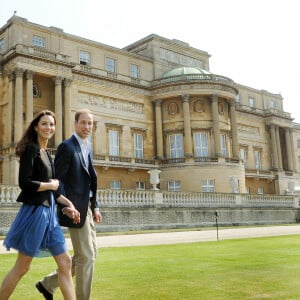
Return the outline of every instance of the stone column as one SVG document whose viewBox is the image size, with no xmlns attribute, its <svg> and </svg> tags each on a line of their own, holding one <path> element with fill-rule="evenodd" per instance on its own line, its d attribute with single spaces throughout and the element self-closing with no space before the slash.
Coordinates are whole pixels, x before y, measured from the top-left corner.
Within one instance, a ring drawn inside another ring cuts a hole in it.
<svg viewBox="0 0 300 300">
<path fill-rule="evenodd" d="M 28 126 L 33 119 L 33 72 L 28 70 L 27 72 L 26 70 L 26 114 L 25 112 L 26 118 L 26 126 Z"/>
<path fill-rule="evenodd" d="M 70 137 L 72 133 L 72 129 L 71 112 L 71 86 L 72 80 L 68 78 L 64 80 L 64 131 L 63 138 L 65 139 Z"/>
<path fill-rule="evenodd" d="M 288 166 L 288 170 L 291 171 L 293 170 L 293 163 L 291 147 L 290 129 L 291 128 L 285 128 L 285 136 L 286 142 L 287 158 Z"/>
<path fill-rule="evenodd" d="M 212 98 L 212 115 L 213 127 L 214 145 L 214 156 L 216 157 L 220 157 L 221 155 L 220 135 L 219 113 L 218 110 L 218 97 L 217 95 L 213 95 Z"/>
<path fill-rule="evenodd" d="M 291 127 L 289 131 L 290 133 L 290 140 L 291 148 L 292 164 L 293 168 L 291 169 L 295 172 L 297 172 L 298 168 L 297 167 L 297 161 L 296 159 L 295 148 L 293 134 L 293 130 Z"/>
<path fill-rule="evenodd" d="M 236 102 L 235 99 L 230 99 L 230 103 L 229 101 L 230 107 L 231 126 L 232 141 L 233 157 L 234 158 L 238 159 L 239 157 L 239 153 L 238 140 L 236 115 L 235 102 Z"/>
<path fill-rule="evenodd" d="M 155 119 L 156 131 L 156 136 L 157 154 L 157 158 L 159 159 L 163 159 L 164 155 L 163 146 L 163 138 L 162 119 L 162 100 L 158 99 L 154 101 L 155 105 L 155 113 L 156 121 Z"/>
<path fill-rule="evenodd" d="M 6 132 L 5 137 L 6 135 L 6 141 L 8 145 L 11 145 L 12 143 L 12 130 L 13 126 L 12 126 L 14 118 L 13 113 L 13 85 L 14 75 L 13 73 L 9 73 L 8 77 L 9 81 L 8 90 L 8 109 L 7 116 L 8 116 L 6 124 Z"/>
<path fill-rule="evenodd" d="M 279 128 L 278 126 L 275 127 L 276 137 L 277 152 L 278 156 L 278 168 L 279 170 L 283 170 L 282 155 L 281 145 L 280 141 Z"/>
<path fill-rule="evenodd" d="M 190 95 L 188 94 L 184 94 L 181 97 L 183 102 L 183 106 L 184 126 L 184 146 L 185 154 L 184 152 L 185 157 L 191 157 L 193 156 L 192 145 L 191 126 L 190 117 L 190 109 L 189 105 Z"/>
<path fill-rule="evenodd" d="M 278 154 L 277 149 L 276 136 L 275 125 L 271 124 L 270 126 L 271 136 L 271 149 L 273 161 L 273 168 L 277 170 L 278 170 Z"/>
<path fill-rule="evenodd" d="M 14 142 L 16 143 L 21 139 L 23 132 L 23 78 L 24 70 L 20 69 L 16 69 L 15 72 L 16 79 L 15 90 L 15 105 L 14 130 Z"/>
<path fill-rule="evenodd" d="M 55 147 L 57 147 L 62 141 L 62 123 L 63 125 L 62 116 L 62 78 L 60 77 L 57 77 L 53 78 L 55 86 L 55 110 L 56 122 L 55 141 Z"/>
</svg>

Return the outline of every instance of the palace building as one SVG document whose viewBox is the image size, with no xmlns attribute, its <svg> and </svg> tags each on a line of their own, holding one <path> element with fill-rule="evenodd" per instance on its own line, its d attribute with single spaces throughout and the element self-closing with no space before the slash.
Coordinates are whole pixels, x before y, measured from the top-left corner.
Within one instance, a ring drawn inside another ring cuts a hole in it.
<svg viewBox="0 0 300 300">
<path fill-rule="evenodd" d="M 16 143 L 21 137 L 25 128 L 38 110 L 49 109 L 55 112 L 57 120 L 55 136 L 49 145 L 54 156 L 57 145 L 72 134 L 75 110 L 88 107 L 94 114 L 94 129 L 92 137 L 93 158 L 99 181 L 99 189 L 151 189 L 148 171 L 160 170 L 159 190 L 166 191 L 270 194 L 285 194 L 300 186 L 300 125 L 293 122 L 291 114 L 283 110 L 283 99 L 281 95 L 236 83 L 233 79 L 211 72 L 209 66 L 210 54 L 181 41 L 152 34 L 121 49 L 66 33 L 61 28 L 43 26 L 14 15 L 0 29 L 0 185 L 16 185 L 18 181 L 18 161 L 14 153 Z"/>
</svg>

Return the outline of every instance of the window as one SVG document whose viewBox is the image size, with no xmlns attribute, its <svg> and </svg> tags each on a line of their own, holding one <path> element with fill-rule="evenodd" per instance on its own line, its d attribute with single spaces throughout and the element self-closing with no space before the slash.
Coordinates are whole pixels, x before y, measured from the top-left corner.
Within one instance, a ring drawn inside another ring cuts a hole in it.
<svg viewBox="0 0 300 300">
<path fill-rule="evenodd" d="M 249 97 L 248 99 L 248 103 L 251 108 L 254 108 L 255 106 L 255 99 L 253 97 Z"/>
<path fill-rule="evenodd" d="M 247 150 L 244 148 L 240 148 L 240 158 L 243 160 L 243 164 L 246 170 L 247 167 Z"/>
<path fill-rule="evenodd" d="M 90 54 L 89 52 L 84 51 L 80 51 L 80 64 L 85 65 L 89 65 L 91 63 Z"/>
<path fill-rule="evenodd" d="M 143 136 L 144 135 L 135 133 L 134 136 L 134 157 L 137 158 L 143 158 L 144 154 L 143 156 Z"/>
<path fill-rule="evenodd" d="M 238 94 L 236 99 L 236 103 L 239 103 L 240 105 L 241 101 L 241 96 L 242 95 Z"/>
<path fill-rule="evenodd" d="M 264 190 L 263 187 L 259 187 L 257 193 L 260 194 L 264 194 Z"/>
<path fill-rule="evenodd" d="M 136 190 L 145 190 L 145 186 L 146 186 L 145 182 L 141 181 L 137 182 L 136 183 Z"/>
<path fill-rule="evenodd" d="M 116 60 L 111 58 L 106 58 L 106 71 L 116 73 Z"/>
<path fill-rule="evenodd" d="M 181 189 L 181 182 L 179 181 L 169 181 L 168 184 L 168 191 L 180 191 Z"/>
<path fill-rule="evenodd" d="M 202 192 L 214 192 L 215 190 L 215 181 L 213 180 L 202 180 L 201 183 Z"/>
<path fill-rule="evenodd" d="M 120 189 L 121 187 L 121 181 L 119 180 L 114 180 L 110 182 L 110 189 Z"/>
<path fill-rule="evenodd" d="M 269 100 L 269 108 L 273 109 L 277 108 L 277 103 L 273 100 Z"/>
<path fill-rule="evenodd" d="M 199 133 L 194 133 L 195 155 L 197 157 L 207 157 L 208 155 L 208 146 L 207 137 L 207 133 L 201 132 L 197 132 Z"/>
<path fill-rule="evenodd" d="M 132 64 L 130 66 L 130 77 L 135 78 L 139 78 L 139 66 Z"/>
<path fill-rule="evenodd" d="M 119 156 L 119 131 L 115 130 L 109 130 L 109 155 L 112 156 Z"/>
<path fill-rule="evenodd" d="M 221 153 L 222 157 L 226 157 L 227 155 L 227 149 L 226 140 L 226 136 L 225 134 L 221 134 L 220 138 L 221 148 Z"/>
<path fill-rule="evenodd" d="M 41 91 L 40 87 L 35 84 L 33 84 L 33 97 L 36 98 L 41 97 Z"/>
<path fill-rule="evenodd" d="M 4 48 L 4 38 L 0 38 L 0 50 Z"/>
<path fill-rule="evenodd" d="M 32 38 L 32 44 L 35 46 L 45 48 L 46 46 L 45 38 L 44 38 L 34 35 Z"/>
<path fill-rule="evenodd" d="M 297 142 L 297 148 L 300 148 L 300 139 L 298 139 Z"/>
<path fill-rule="evenodd" d="M 182 158 L 183 156 L 183 135 L 181 134 L 174 134 L 169 136 L 170 146 L 170 158 Z"/>
<path fill-rule="evenodd" d="M 256 170 L 260 170 L 261 168 L 261 152 L 259 150 L 255 150 L 254 152 L 255 156 L 255 162 Z"/>
</svg>

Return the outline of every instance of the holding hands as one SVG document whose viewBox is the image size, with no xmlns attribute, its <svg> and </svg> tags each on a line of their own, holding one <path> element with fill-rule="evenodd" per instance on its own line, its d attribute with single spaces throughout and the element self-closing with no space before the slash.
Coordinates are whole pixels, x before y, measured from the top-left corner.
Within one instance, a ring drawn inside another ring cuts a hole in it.
<svg viewBox="0 0 300 300">
<path fill-rule="evenodd" d="M 66 206 L 68 207 L 63 208 L 63 214 L 65 214 L 68 218 L 73 219 L 73 223 L 76 224 L 78 224 L 80 221 L 80 214 L 78 210 L 73 206 L 73 204 L 70 206 Z"/>
</svg>

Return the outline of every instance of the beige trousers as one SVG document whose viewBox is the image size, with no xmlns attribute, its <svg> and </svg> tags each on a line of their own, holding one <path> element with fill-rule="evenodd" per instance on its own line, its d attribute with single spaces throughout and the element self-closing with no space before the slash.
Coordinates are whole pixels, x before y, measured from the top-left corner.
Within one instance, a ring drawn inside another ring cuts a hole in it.
<svg viewBox="0 0 300 300">
<path fill-rule="evenodd" d="M 69 228 L 69 231 L 74 251 L 72 273 L 75 274 L 76 282 L 75 284 L 76 288 L 76 296 L 77 300 L 90 300 L 91 291 L 94 268 L 95 259 L 97 255 L 96 232 L 95 225 L 93 220 L 93 216 L 90 208 L 88 211 L 86 220 L 84 226 L 81 228 Z M 56 270 L 54 272 L 44 277 L 41 281 L 43 285 L 49 292 L 53 294 L 58 286 L 58 275 Z"/>
</svg>

